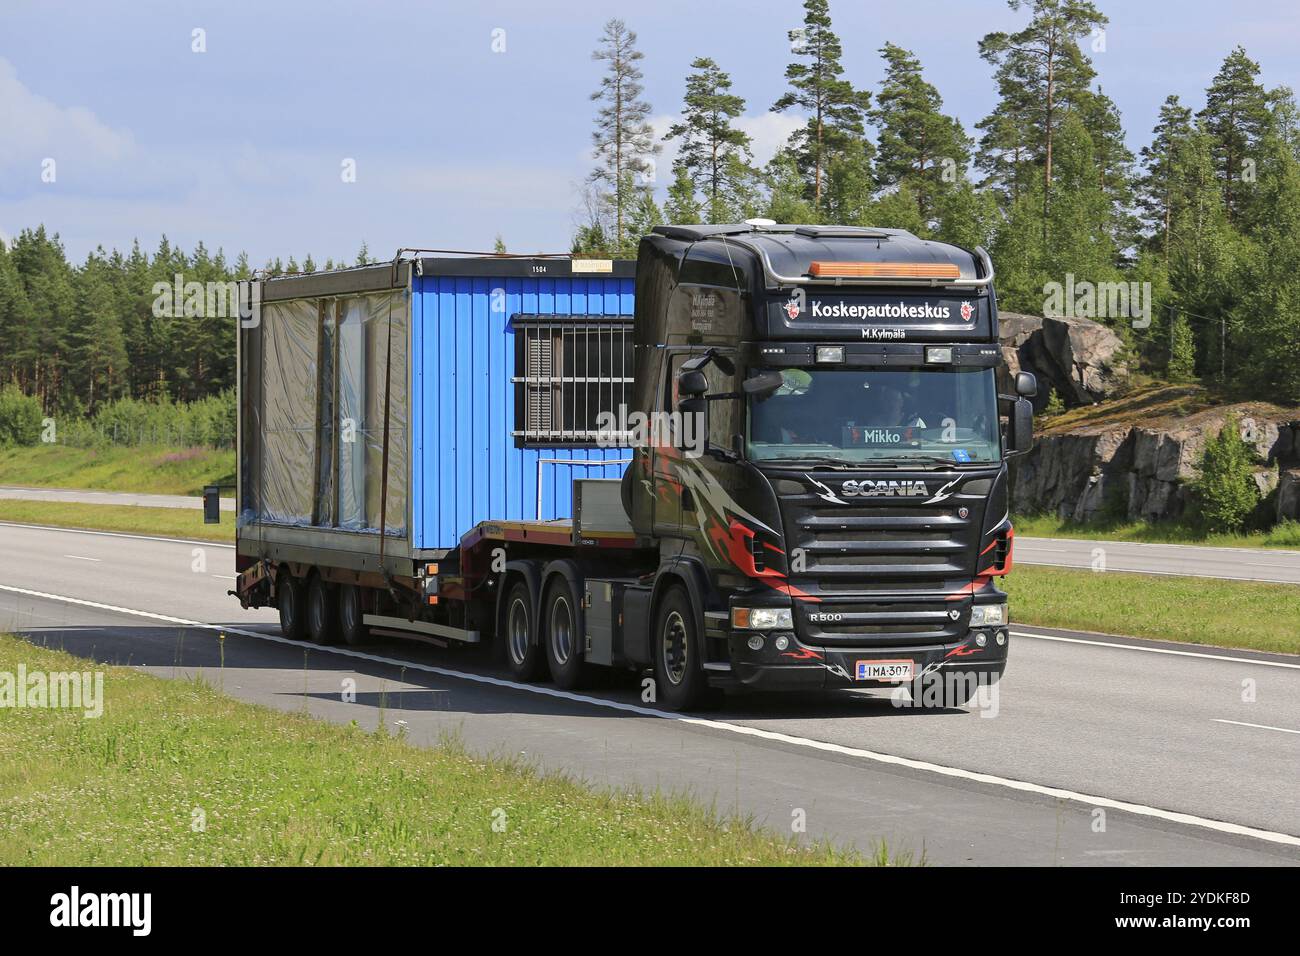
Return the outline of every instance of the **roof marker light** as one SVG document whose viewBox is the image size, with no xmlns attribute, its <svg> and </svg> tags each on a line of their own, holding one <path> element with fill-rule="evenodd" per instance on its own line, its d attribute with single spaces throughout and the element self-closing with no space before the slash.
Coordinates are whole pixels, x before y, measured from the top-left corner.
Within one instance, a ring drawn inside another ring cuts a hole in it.
<svg viewBox="0 0 1300 956">
<path fill-rule="evenodd" d="M 817 261 L 810 262 L 808 274 L 816 278 L 839 277 L 917 279 L 959 279 L 961 275 L 960 268 L 952 263 L 858 262 Z"/>
</svg>

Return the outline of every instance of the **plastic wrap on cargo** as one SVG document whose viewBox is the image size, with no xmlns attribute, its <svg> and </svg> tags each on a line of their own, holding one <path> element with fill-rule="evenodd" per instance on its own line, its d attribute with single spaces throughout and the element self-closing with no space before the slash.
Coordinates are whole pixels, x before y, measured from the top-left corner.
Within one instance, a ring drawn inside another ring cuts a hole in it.
<svg viewBox="0 0 1300 956">
<path fill-rule="evenodd" d="M 389 419 L 388 491 L 384 521 L 389 534 L 406 533 L 407 479 L 407 337 L 409 333 L 408 308 L 404 292 L 368 294 L 342 300 L 339 326 L 338 393 L 340 440 L 338 451 L 339 528 L 378 531 L 383 507 L 383 445 L 386 408 Z M 392 358 L 392 375 L 385 377 L 390 347 Z M 386 404 L 386 381 L 391 393 Z"/>
<path fill-rule="evenodd" d="M 366 391 L 367 446 L 365 511 L 367 528 L 379 529 L 383 507 L 385 529 L 391 534 L 405 534 L 407 455 L 407 363 L 408 309 L 405 294 L 401 292 L 367 296 L 366 337 L 367 373 L 372 384 Z M 384 422 L 386 412 L 389 419 L 388 432 L 389 452 L 386 509 L 382 497 Z M 385 373 L 391 350 L 391 376 Z M 386 402 L 385 381 L 390 392 Z"/>
<path fill-rule="evenodd" d="M 338 527 L 359 531 L 366 527 L 364 506 L 365 464 L 367 453 L 365 406 L 364 396 L 367 389 L 364 323 L 366 312 L 364 299 L 354 297 L 339 301 L 338 348 L 338 392 L 339 440 L 337 466 L 339 497 Z"/>
<path fill-rule="evenodd" d="M 276 523 L 311 524 L 313 491 L 312 474 L 315 448 L 318 327 L 318 307 L 315 299 L 266 303 L 261 312 L 264 327 L 261 490 L 260 503 L 262 520 Z"/>
</svg>

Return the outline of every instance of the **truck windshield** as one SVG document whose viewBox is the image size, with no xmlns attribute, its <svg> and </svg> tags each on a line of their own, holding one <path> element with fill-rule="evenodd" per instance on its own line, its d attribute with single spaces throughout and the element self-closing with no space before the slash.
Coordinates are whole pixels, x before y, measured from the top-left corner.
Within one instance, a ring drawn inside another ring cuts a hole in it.
<svg viewBox="0 0 1300 956">
<path fill-rule="evenodd" d="M 994 369 L 928 367 L 901 369 L 771 369 L 780 373 L 784 382 L 773 394 L 748 400 L 748 454 L 751 460 L 804 459 L 811 461 L 882 462 L 993 462 L 1001 457 Z"/>
</svg>

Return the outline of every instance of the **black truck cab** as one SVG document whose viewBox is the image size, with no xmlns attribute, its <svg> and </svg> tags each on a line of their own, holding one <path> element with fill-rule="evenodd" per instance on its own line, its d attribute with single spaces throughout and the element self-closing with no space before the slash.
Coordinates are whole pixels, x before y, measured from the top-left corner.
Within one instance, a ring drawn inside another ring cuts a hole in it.
<svg viewBox="0 0 1300 956">
<path fill-rule="evenodd" d="M 641 241 L 636 274 L 634 402 L 649 422 L 624 479 L 623 499 L 636 534 L 660 552 L 646 644 L 668 703 L 690 707 L 708 683 L 763 688 L 888 686 L 948 673 L 994 682 L 1006 667 L 1009 637 L 1006 595 L 993 582 L 1011 569 L 1013 528 L 1008 514 L 1007 457 L 1029 448 L 1032 376 L 1020 375 L 1013 395 L 999 395 L 997 313 L 990 257 L 898 230 L 832 226 L 792 226 L 755 221 L 733 225 L 659 226 Z M 968 698 L 950 679 L 945 703 Z M 680 592 L 675 602 L 662 599 L 666 587 Z"/>
</svg>

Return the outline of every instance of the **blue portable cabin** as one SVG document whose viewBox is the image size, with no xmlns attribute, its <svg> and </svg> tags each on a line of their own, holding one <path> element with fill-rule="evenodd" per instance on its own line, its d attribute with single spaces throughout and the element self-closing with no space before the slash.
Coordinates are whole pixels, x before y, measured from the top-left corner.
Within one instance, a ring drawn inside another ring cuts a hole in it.
<svg viewBox="0 0 1300 956">
<path fill-rule="evenodd" d="M 455 549 L 462 535 L 481 521 L 569 518 L 574 478 L 619 478 L 631 453 L 614 437 L 594 434 L 595 412 L 617 406 L 631 390 L 634 262 L 553 257 L 490 257 L 401 258 L 393 263 L 254 282 L 246 288 L 254 318 L 240 323 L 238 356 L 240 393 L 237 548 L 242 556 L 369 570 L 403 571 L 403 561 Z"/>
<path fill-rule="evenodd" d="M 478 521 L 571 518 L 571 487 L 573 478 L 619 478 L 630 456 L 627 450 L 591 437 L 591 385 L 630 384 L 634 277 L 633 261 L 549 259 L 425 259 L 418 260 L 412 280 L 412 462 L 412 540 L 417 549 L 450 548 Z M 597 362 L 596 376 L 567 374 L 542 354 L 549 344 L 555 359 L 573 358 L 577 351 L 567 339 L 583 339 L 614 362 Z M 530 397 L 550 392 L 549 412 L 558 417 L 566 411 L 555 404 L 568 397 L 587 406 L 577 412 L 582 421 L 562 418 L 545 429 L 544 413 L 529 420 Z M 539 368 L 557 380 L 550 383 L 522 381 Z M 595 383 L 575 381 L 578 377 L 603 379 Z"/>
</svg>

